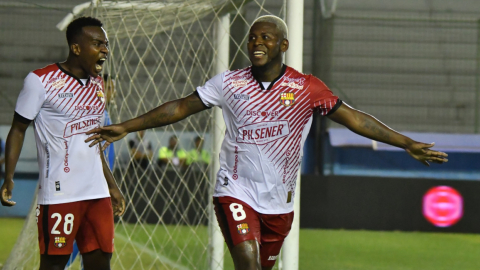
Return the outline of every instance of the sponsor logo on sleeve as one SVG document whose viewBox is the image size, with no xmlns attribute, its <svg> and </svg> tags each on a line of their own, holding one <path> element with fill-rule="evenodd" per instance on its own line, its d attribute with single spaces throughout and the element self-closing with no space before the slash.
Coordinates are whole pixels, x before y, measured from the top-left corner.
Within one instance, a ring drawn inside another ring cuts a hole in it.
<svg viewBox="0 0 480 270">
<path fill-rule="evenodd" d="M 66 238 L 64 237 L 55 237 L 54 240 L 54 246 L 58 248 L 64 248 L 62 247 L 66 246 Z"/>
<path fill-rule="evenodd" d="M 269 256 L 268 260 L 276 260 L 278 256 L 278 255 L 274 256 Z"/>
<path fill-rule="evenodd" d="M 249 223 L 242 223 L 237 225 L 237 230 L 240 235 L 244 235 L 250 232 L 250 230 L 248 224 Z"/>
<path fill-rule="evenodd" d="M 294 105 L 295 101 L 295 95 L 294 93 L 286 92 L 280 94 L 280 103 L 286 107 L 288 107 Z"/>
<path fill-rule="evenodd" d="M 67 124 L 64 131 L 64 138 L 67 138 L 73 136 L 73 135 L 82 134 L 90 130 L 95 127 L 99 127 L 101 122 L 101 115 L 88 115 L 72 121 L 68 123 Z"/>
<path fill-rule="evenodd" d="M 289 128 L 288 121 L 284 120 L 278 121 L 266 121 L 258 123 L 251 124 L 243 126 L 238 129 L 239 134 L 236 140 L 238 143 L 255 144 L 259 145 L 266 144 L 287 136 L 291 133 Z"/>
</svg>

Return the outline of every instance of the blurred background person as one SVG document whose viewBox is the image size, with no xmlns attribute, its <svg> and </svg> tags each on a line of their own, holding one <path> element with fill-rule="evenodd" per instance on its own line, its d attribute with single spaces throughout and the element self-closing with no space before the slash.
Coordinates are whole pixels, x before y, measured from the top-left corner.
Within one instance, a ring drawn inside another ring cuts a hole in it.
<svg viewBox="0 0 480 270">
<path fill-rule="evenodd" d="M 158 162 L 159 167 L 164 168 L 170 168 L 170 166 L 178 167 L 182 167 L 184 165 L 187 158 L 187 154 L 185 150 L 179 148 L 178 143 L 178 139 L 176 135 L 172 135 L 169 139 L 169 143 L 168 146 L 164 146 L 159 149 L 158 156 Z"/>
<path fill-rule="evenodd" d="M 129 144 L 130 154 L 131 155 L 133 164 L 137 167 L 146 170 L 153 156 L 152 145 L 150 141 L 144 137 L 145 135 L 145 130 L 137 132 L 135 137 L 133 139 L 129 140 Z"/>
<path fill-rule="evenodd" d="M 194 149 L 193 149 L 188 152 L 186 162 L 186 166 L 191 166 L 195 165 L 193 169 L 200 168 L 205 168 L 210 164 L 211 156 L 209 152 L 204 149 L 203 150 L 203 145 L 204 141 L 202 137 L 198 136 L 194 138 Z"/>
</svg>

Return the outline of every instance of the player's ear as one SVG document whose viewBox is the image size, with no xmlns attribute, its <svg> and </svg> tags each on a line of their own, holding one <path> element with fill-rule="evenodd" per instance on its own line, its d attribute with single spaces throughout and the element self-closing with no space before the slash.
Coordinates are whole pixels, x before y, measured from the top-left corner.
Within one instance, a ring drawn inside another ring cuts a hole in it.
<svg viewBox="0 0 480 270">
<path fill-rule="evenodd" d="M 79 44 L 75 43 L 74 43 L 70 45 L 70 49 L 72 53 L 78 56 L 79 55 L 81 50 Z"/>
<path fill-rule="evenodd" d="M 289 46 L 289 41 L 287 39 L 283 39 L 281 43 L 281 48 L 280 48 L 282 52 L 286 52 L 288 50 Z"/>
</svg>

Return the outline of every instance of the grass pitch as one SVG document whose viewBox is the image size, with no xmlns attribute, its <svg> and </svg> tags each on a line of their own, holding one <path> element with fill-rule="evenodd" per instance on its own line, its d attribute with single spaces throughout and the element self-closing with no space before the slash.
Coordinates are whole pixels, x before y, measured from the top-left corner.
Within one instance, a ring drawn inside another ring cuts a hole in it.
<svg viewBox="0 0 480 270">
<path fill-rule="evenodd" d="M 461 270 L 480 269 L 480 235 L 469 234 L 403 232 L 387 232 L 302 229 L 300 233 L 300 256 L 299 269 L 304 270 L 428 270 Z M 207 243 L 207 227 L 198 227 L 194 229 L 178 226 L 157 226 L 134 224 L 117 225 L 116 231 L 115 246 L 116 250 L 112 264 L 112 269 L 195 269 L 207 269 L 206 252 L 203 246 L 198 242 Z M 23 220 L 0 218 L 0 265 L 5 262 L 22 227 Z M 225 261 L 225 269 L 233 270 L 233 264 L 227 250 Z M 72 269 L 78 269 L 77 263 Z"/>
</svg>

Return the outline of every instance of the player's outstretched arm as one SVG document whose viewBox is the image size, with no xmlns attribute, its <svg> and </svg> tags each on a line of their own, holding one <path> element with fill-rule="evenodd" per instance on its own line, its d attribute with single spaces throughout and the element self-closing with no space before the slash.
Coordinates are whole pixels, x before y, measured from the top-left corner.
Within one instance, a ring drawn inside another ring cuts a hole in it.
<svg viewBox="0 0 480 270">
<path fill-rule="evenodd" d="M 150 111 L 145 114 L 138 117 L 119 124 L 90 130 L 86 134 L 91 136 L 84 142 L 91 142 L 90 147 L 104 141 L 108 142 L 103 146 L 104 150 L 111 143 L 125 137 L 128 133 L 168 125 L 182 120 L 191 115 L 207 109 L 197 94 L 195 93 L 183 98 L 165 103 Z"/>
<path fill-rule="evenodd" d="M 404 149 L 415 159 L 421 162 L 425 165 L 429 166 L 429 162 L 443 163 L 448 161 L 446 152 L 445 153 L 429 149 L 435 145 L 433 143 L 429 144 L 417 142 L 393 130 L 370 115 L 352 108 L 344 102 L 336 111 L 329 116 L 330 119 L 345 126 L 352 131 L 360 135 L 377 141 L 382 142 Z"/>
<path fill-rule="evenodd" d="M 26 130 L 28 128 L 29 122 L 20 121 L 17 117 L 14 117 L 11 128 L 7 137 L 6 143 L 5 160 L 5 179 L 3 184 L 0 189 L 0 198 L 2 206 L 12 206 L 17 203 L 11 200 L 12 196 L 12 192 L 14 185 L 13 178 L 16 165 L 18 161 L 21 150 L 23 146 L 24 139 Z"/>
</svg>

